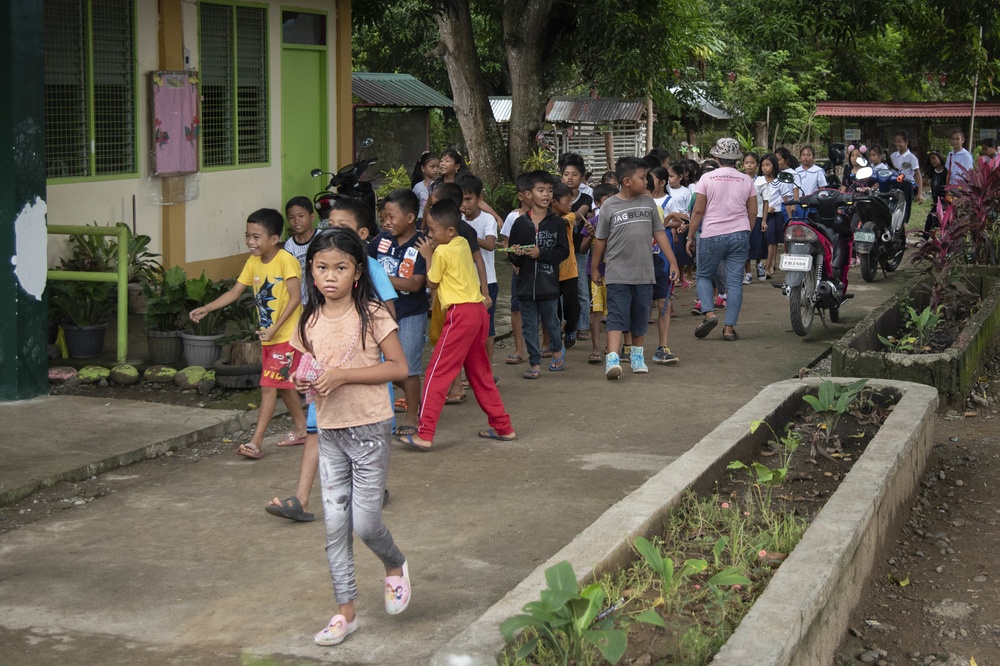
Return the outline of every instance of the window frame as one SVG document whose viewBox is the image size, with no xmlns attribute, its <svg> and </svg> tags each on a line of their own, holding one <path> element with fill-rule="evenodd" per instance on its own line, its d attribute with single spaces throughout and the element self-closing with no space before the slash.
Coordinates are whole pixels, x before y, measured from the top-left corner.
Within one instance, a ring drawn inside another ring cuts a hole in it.
<svg viewBox="0 0 1000 666">
<path fill-rule="evenodd" d="M 132 64 L 133 132 L 132 153 L 134 166 L 132 171 L 100 174 L 96 173 L 97 162 L 96 143 L 95 88 L 93 42 L 93 0 L 84 0 L 85 18 L 82 32 L 86 47 L 85 71 L 86 77 L 85 85 L 87 125 L 86 141 L 88 149 L 87 163 L 89 174 L 80 176 L 48 176 L 48 154 L 46 154 L 46 185 L 54 185 L 124 180 L 139 178 L 142 170 L 140 149 L 142 128 L 140 124 L 140 85 L 138 49 L 138 21 L 137 0 L 127 0 L 131 6 L 132 15 L 131 26 L 132 37 L 131 52 Z"/>
<path fill-rule="evenodd" d="M 270 47 L 271 43 L 271 5 L 260 2 L 249 2 L 241 0 L 199 0 L 197 13 L 198 29 L 198 56 L 199 60 L 197 69 L 199 77 L 199 113 L 202 125 L 202 136 L 199 142 L 199 163 L 201 172 L 216 172 L 270 167 L 272 162 L 273 134 L 271 130 L 272 120 L 272 80 Z M 231 79 L 233 98 L 231 142 L 233 163 L 227 165 L 207 166 L 204 156 L 206 143 L 205 139 L 204 114 L 201 103 L 204 99 L 202 88 L 204 84 L 204 70 L 201 62 L 203 54 L 202 43 L 202 18 L 200 9 L 202 5 L 216 5 L 232 7 L 232 41 L 231 50 L 233 70 Z M 264 10 L 264 45 L 263 43 L 265 86 L 265 132 L 267 137 L 266 156 L 265 161 L 241 163 L 239 159 L 238 61 L 238 44 L 237 7 L 241 7 Z"/>
</svg>

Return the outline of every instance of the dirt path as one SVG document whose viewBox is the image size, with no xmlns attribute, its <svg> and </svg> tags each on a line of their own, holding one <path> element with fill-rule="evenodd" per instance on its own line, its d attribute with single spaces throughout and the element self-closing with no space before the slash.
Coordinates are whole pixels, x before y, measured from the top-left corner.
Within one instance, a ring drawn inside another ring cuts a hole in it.
<svg viewBox="0 0 1000 666">
<path fill-rule="evenodd" d="M 965 416 L 954 411 L 938 416 L 935 425 L 935 448 L 907 523 L 896 537 L 894 550 L 886 555 L 862 594 L 862 601 L 852 617 L 849 634 L 844 637 L 836 663 L 914 664 L 944 666 L 1000 664 L 1000 575 L 995 568 L 1000 550 L 1000 499 L 996 494 L 1000 477 L 1000 422 L 997 403 L 976 405 Z M 990 397 L 1000 386 L 1000 364 L 995 358 L 980 385 Z"/>
</svg>

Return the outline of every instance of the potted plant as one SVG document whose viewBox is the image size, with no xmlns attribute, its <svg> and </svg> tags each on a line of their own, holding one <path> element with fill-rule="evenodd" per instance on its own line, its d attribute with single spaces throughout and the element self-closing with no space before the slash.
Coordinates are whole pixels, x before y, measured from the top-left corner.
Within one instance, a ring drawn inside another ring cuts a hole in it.
<svg viewBox="0 0 1000 666">
<path fill-rule="evenodd" d="M 214 365 L 217 385 L 223 388 L 234 389 L 258 388 L 260 382 L 262 350 L 257 332 L 259 328 L 259 312 L 254 298 L 250 292 L 245 292 L 229 309 L 228 319 L 235 331 L 219 340 L 218 344 L 229 344 L 229 357 L 217 360 Z"/>
<path fill-rule="evenodd" d="M 100 282 L 56 281 L 50 284 L 49 298 L 64 332 L 69 354 L 72 358 L 93 358 L 99 356 L 103 351 L 107 327 L 113 311 L 111 282 Z"/>
<path fill-rule="evenodd" d="M 147 306 L 147 294 L 144 286 L 156 278 L 162 267 L 158 260 L 159 254 L 148 251 L 151 239 L 148 235 L 134 234 L 130 231 L 128 237 L 127 260 L 128 264 L 128 295 L 129 311 L 138 314 L 145 314 Z"/>
<path fill-rule="evenodd" d="M 50 289 L 50 300 L 57 322 L 63 329 L 70 356 L 74 358 L 91 358 L 99 356 L 103 350 L 107 326 L 114 310 L 112 283 L 100 282 L 60 281 L 52 282 Z M 72 250 L 70 258 L 61 260 L 58 269 L 65 271 L 94 272 L 109 272 L 113 270 L 116 247 L 115 242 L 103 236 L 92 235 L 73 235 L 70 242 Z"/>
<path fill-rule="evenodd" d="M 198 322 L 188 321 L 185 329 L 181 334 L 184 358 L 187 365 L 194 365 L 211 368 L 221 355 L 221 345 L 219 341 L 223 336 L 228 308 L 223 308 L 209 313 Z M 232 281 L 211 281 L 203 271 L 199 278 L 187 280 L 185 284 L 186 298 L 185 309 L 189 311 L 208 304 L 229 290 Z"/>
<path fill-rule="evenodd" d="M 187 279 L 184 270 L 178 266 L 165 270 L 158 264 L 151 272 L 151 277 L 142 284 L 143 294 L 146 300 L 145 329 L 149 351 L 150 361 L 155 364 L 172 364 L 180 362 L 183 350 L 180 334 L 186 322 L 185 317 L 187 301 L 186 283 Z"/>
</svg>

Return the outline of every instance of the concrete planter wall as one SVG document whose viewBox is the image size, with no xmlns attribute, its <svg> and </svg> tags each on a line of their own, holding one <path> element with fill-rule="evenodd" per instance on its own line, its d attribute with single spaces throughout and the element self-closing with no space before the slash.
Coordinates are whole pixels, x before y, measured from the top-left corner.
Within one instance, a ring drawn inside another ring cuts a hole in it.
<svg viewBox="0 0 1000 666">
<path fill-rule="evenodd" d="M 878 336 L 896 335 L 905 318 L 899 310 L 904 298 L 919 311 L 928 305 L 929 295 L 922 277 L 916 278 L 870 314 L 834 345 L 832 353 L 832 374 L 837 377 L 851 376 L 881 378 L 915 382 L 935 387 L 939 391 L 943 405 L 961 406 L 971 389 L 978 368 L 1000 341 L 997 334 L 1000 329 L 1000 280 L 997 269 L 975 268 L 968 273 L 973 289 L 983 297 L 979 311 L 971 318 L 951 348 L 936 354 L 902 354 L 885 352 Z"/>
<path fill-rule="evenodd" d="M 874 562 L 904 519 L 933 443 L 933 417 L 939 401 L 935 389 L 913 383 L 877 380 L 868 383 L 875 388 L 892 388 L 900 394 L 900 401 L 854 466 L 713 663 L 737 665 L 829 664 Z M 802 404 L 801 396 L 820 382 L 816 379 L 783 381 L 767 387 L 700 442 L 613 507 L 567 545 L 539 567 L 434 656 L 434 665 L 494 665 L 504 644 L 498 628 L 503 620 L 517 613 L 545 587 L 544 570 L 563 559 L 569 561 L 583 584 L 634 559 L 631 545 L 635 538 L 659 533 L 669 512 L 677 506 L 686 491 L 711 492 L 715 481 L 725 475 L 727 463 L 759 449 L 769 435 L 763 427 L 751 434 L 748 427 L 753 420 L 765 418 L 779 430 Z"/>
</svg>

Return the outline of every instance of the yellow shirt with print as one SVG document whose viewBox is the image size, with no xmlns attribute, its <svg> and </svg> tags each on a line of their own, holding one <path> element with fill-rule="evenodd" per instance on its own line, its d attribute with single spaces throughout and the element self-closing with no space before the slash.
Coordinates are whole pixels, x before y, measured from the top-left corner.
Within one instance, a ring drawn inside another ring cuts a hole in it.
<svg viewBox="0 0 1000 666">
<path fill-rule="evenodd" d="M 279 249 L 276 255 L 268 263 L 264 263 L 260 257 L 250 256 L 237 281 L 253 288 L 255 301 L 258 310 L 260 328 L 270 328 L 288 305 L 289 295 L 285 282 L 291 278 L 302 279 L 300 262 L 292 255 L 283 249 Z M 272 338 L 263 344 L 267 346 L 290 341 L 299 318 L 299 311 L 288 317 Z"/>
<path fill-rule="evenodd" d="M 433 254 L 432 261 L 427 273 L 427 280 L 438 284 L 436 297 L 445 310 L 455 304 L 484 302 L 477 271 L 468 241 L 464 237 L 457 235 L 447 245 L 438 245 Z"/>
</svg>

